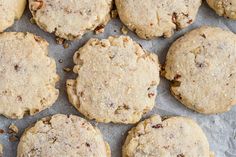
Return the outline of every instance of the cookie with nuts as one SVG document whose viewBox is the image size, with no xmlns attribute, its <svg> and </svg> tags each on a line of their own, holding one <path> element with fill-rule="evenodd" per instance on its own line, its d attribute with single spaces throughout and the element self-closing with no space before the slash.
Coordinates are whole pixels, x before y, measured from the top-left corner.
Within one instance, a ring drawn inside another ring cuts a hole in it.
<svg viewBox="0 0 236 157">
<path fill-rule="evenodd" d="M 1 34 L 0 35 L 0 82 L 0 115 L 3 115 L 9 118 L 18 119 L 22 118 L 26 115 L 33 115 L 51 106 L 56 100 L 58 96 L 59 92 L 55 87 L 56 82 L 59 80 L 59 76 L 56 73 L 56 64 L 54 60 L 48 56 L 48 43 L 43 39 L 37 36 L 30 33 L 12 32 L 6 32 Z"/>
<path fill-rule="evenodd" d="M 36 123 L 31 128 L 26 129 L 20 140 L 17 151 L 17 157 L 35 156 L 40 157 L 111 157 L 110 147 L 103 139 L 102 135 L 98 128 L 93 126 L 86 120 L 77 116 L 72 115 L 68 116 L 66 115 L 58 114 L 51 117 L 44 118 Z"/>
<path fill-rule="evenodd" d="M 207 2 L 212 9 L 216 11 L 216 12 L 219 16 L 223 16 L 227 18 L 229 18 L 235 20 L 236 20 L 236 1 L 234 0 L 207 0 Z"/>
<path fill-rule="evenodd" d="M 109 20 L 110 18 L 110 11 L 112 7 L 112 0 L 78 0 L 74 1 L 62 0 L 29 0 L 29 7 L 35 21 L 39 27 L 48 32 L 53 33 L 57 36 L 69 40 L 73 40 L 82 37 L 86 32 L 96 30 L 97 33 L 101 33 L 101 32 Z"/>
<path fill-rule="evenodd" d="M 123 146 L 122 157 L 183 157 L 209 157 L 213 155 L 210 151 L 209 144 L 207 139 L 204 133 L 197 123 L 189 118 L 181 117 L 172 117 L 162 120 L 158 114 L 139 123 L 137 126 L 130 130 Z"/>
<path fill-rule="evenodd" d="M 182 29 L 188 26 L 194 22 L 199 8 L 202 2 L 201 0 L 115 0 L 116 5 L 119 16 L 121 20 L 128 28 L 136 33 L 140 37 L 144 39 L 150 39 L 156 37 L 164 36 L 165 37 L 169 37 L 173 35 L 174 31 L 178 29 Z"/>
<path fill-rule="evenodd" d="M 67 92 L 71 103 L 83 114 L 90 119 L 94 119 L 99 122 L 130 123 L 136 123 L 141 119 L 142 115 L 151 110 L 154 106 L 157 93 L 156 88 L 160 81 L 159 74 L 159 64 L 157 55 L 148 52 L 141 48 L 141 46 L 135 42 L 130 37 L 124 36 L 118 37 L 110 37 L 107 39 L 100 40 L 96 39 L 91 39 L 81 48 L 74 54 L 74 64 L 75 62 L 74 72 L 79 76 L 75 79 L 67 80 Z"/>
<path fill-rule="evenodd" d="M 14 21 L 20 19 L 24 11 L 26 3 L 26 0 L 0 0 L 0 32 L 2 32 L 6 29 L 14 24 Z"/>
<path fill-rule="evenodd" d="M 232 106 L 236 104 L 236 49 L 235 45 L 236 41 L 236 36 L 234 33 L 215 27 L 205 26 L 193 30 L 177 40 L 170 48 L 168 53 L 165 68 L 165 77 L 172 82 L 171 89 L 173 95 L 187 107 L 198 112 L 206 114 L 214 114 L 229 111 Z"/>
</svg>

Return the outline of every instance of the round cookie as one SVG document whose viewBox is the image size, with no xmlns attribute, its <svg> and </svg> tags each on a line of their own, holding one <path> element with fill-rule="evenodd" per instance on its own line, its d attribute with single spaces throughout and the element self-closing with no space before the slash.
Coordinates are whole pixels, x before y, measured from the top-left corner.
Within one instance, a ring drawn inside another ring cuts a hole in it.
<svg viewBox="0 0 236 157">
<path fill-rule="evenodd" d="M 148 39 L 161 36 L 170 37 L 176 29 L 181 29 L 186 27 L 193 23 L 195 20 L 197 13 L 202 1 L 200 0 L 115 0 L 120 19 L 128 28 L 136 33 L 140 37 L 144 39 Z"/>
<path fill-rule="evenodd" d="M 188 33 L 179 39 L 171 46 L 167 55 L 167 59 L 165 69 L 165 76 L 167 79 L 172 81 L 171 90 L 173 95 L 187 107 L 201 113 L 208 114 L 220 113 L 228 111 L 236 102 L 236 49 L 235 45 L 236 41 L 236 36 L 234 33 L 220 29 L 222 28 L 203 26 Z"/>
<path fill-rule="evenodd" d="M 111 157 L 110 149 L 108 144 L 104 141 L 101 132 L 96 127 L 92 126 L 89 122 L 82 118 L 72 115 L 68 116 L 60 114 L 58 114 L 49 118 L 45 118 L 39 121 L 32 127 L 27 129 L 22 136 L 19 143 L 17 153 L 17 157 L 35 156 L 40 157 L 66 157 L 64 156 L 77 157 L 79 156 L 84 157 Z"/>
<path fill-rule="evenodd" d="M 127 138 L 123 147 L 123 157 L 184 157 L 210 157 L 212 154 L 209 149 L 209 145 L 206 137 L 202 130 L 197 123 L 190 119 L 182 117 L 173 117 L 163 120 L 162 120 L 160 116 L 157 115 L 145 120 L 129 131 Z"/>
<path fill-rule="evenodd" d="M 236 1 L 234 0 L 207 0 L 207 2 L 212 9 L 215 10 L 218 15 L 226 17 L 232 19 L 236 20 Z"/>
<path fill-rule="evenodd" d="M 159 65 L 157 56 L 153 53 L 149 53 L 144 50 L 129 37 L 122 36 L 118 37 L 111 37 L 102 40 L 94 39 L 89 40 L 86 44 L 75 53 L 74 57 L 74 61 L 76 65 L 74 68 L 74 72 L 78 74 L 77 80 L 67 80 L 67 90 L 70 102 L 83 114 L 90 119 L 94 119 L 99 122 L 130 123 L 135 123 L 139 121 L 143 114 L 144 114 L 152 109 L 155 103 L 156 93 L 156 88 L 159 83 Z"/>
<path fill-rule="evenodd" d="M 14 21 L 14 20 L 19 19 L 22 15 L 24 11 L 26 3 L 26 0 L 0 0 L 0 32 L 2 32 L 9 27 L 13 25 Z"/>
<path fill-rule="evenodd" d="M 59 0 L 54 1 L 52 0 L 29 0 L 29 7 L 34 19 L 39 27 L 48 32 L 52 33 L 54 32 L 58 37 L 63 38 L 69 40 L 73 40 L 77 38 L 81 38 L 83 34 L 89 31 L 104 27 L 110 18 L 110 12 L 112 5 L 112 0 L 75 0 L 77 1 Z"/>
<path fill-rule="evenodd" d="M 56 73 L 56 66 L 55 61 L 47 56 L 48 52 L 48 43 L 43 39 L 30 33 L 5 32 L 5 33 L 0 34 L 0 81 L 1 79 L 0 88 L 0 115 L 3 115 L 9 118 L 22 118 L 26 114 L 32 115 L 45 109 L 49 107 L 54 103 L 58 96 L 59 92 L 55 87 L 55 83 L 60 79 Z"/>
</svg>

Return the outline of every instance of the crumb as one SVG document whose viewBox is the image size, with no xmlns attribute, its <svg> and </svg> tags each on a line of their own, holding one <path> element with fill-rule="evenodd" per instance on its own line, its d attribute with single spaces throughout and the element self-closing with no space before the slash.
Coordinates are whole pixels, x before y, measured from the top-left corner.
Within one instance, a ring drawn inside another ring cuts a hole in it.
<svg viewBox="0 0 236 157">
<path fill-rule="evenodd" d="M 117 10 L 112 10 L 111 13 L 111 18 L 115 19 L 116 17 L 117 19 L 118 14 Z"/>
<path fill-rule="evenodd" d="M 66 72 L 70 72 L 71 70 L 71 68 L 70 68 L 66 67 L 68 68 L 64 68 L 62 69 Z"/>
<path fill-rule="evenodd" d="M 127 35 L 128 34 L 128 30 L 124 25 L 121 29 L 122 34 Z"/>
<path fill-rule="evenodd" d="M 56 43 L 60 45 L 63 45 L 65 41 L 66 40 L 58 37 L 56 37 Z"/>
<path fill-rule="evenodd" d="M 69 44 L 66 42 L 64 42 L 63 46 L 65 49 L 69 47 Z"/>
<path fill-rule="evenodd" d="M 12 124 L 9 126 L 9 128 L 8 133 L 11 134 L 17 134 L 19 131 L 18 127 L 16 125 Z"/>
<path fill-rule="evenodd" d="M 11 142 L 15 142 L 18 141 L 18 137 L 15 135 L 11 135 L 9 138 L 10 143 Z"/>
<path fill-rule="evenodd" d="M 104 32 L 105 28 L 105 26 L 103 25 L 101 25 L 95 28 L 95 34 L 99 34 Z"/>
<path fill-rule="evenodd" d="M 4 130 L 2 129 L 0 129 L 0 134 L 3 134 L 4 132 Z"/>
</svg>

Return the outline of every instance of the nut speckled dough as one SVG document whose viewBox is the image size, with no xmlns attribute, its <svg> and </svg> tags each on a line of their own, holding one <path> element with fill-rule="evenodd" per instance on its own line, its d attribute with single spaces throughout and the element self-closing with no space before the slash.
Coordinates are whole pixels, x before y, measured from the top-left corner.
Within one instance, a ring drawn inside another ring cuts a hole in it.
<svg viewBox="0 0 236 157">
<path fill-rule="evenodd" d="M 171 89 L 174 96 L 185 105 L 190 108 L 201 113 L 210 114 L 228 111 L 236 102 L 236 46 L 235 48 L 236 40 L 236 35 L 231 32 L 220 29 L 220 28 L 204 26 L 188 33 L 176 41 L 169 50 L 165 68 L 165 77 L 173 82 Z"/>
<path fill-rule="evenodd" d="M 82 113 L 89 118 L 99 122 L 130 123 L 134 123 L 140 120 L 143 114 L 151 110 L 155 104 L 156 92 L 156 88 L 159 83 L 159 68 L 158 59 L 155 54 L 146 52 L 136 43 L 129 37 L 122 36 L 118 37 L 110 37 L 104 40 L 92 39 L 87 42 L 84 47 L 83 47 L 76 52 L 74 56 L 74 61 L 76 65 L 74 68 L 74 72 L 78 74 L 77 80 L 67 80 L 67 90 L 70 102 Z"/>
<path fill-rule="evenodd" d="M 109 145 L 103 140 L 101 132 L 96 127 L 92 126 L 89 122 L 82 118 L 71 115 L 69 116 L 58 114 L 49 118 L 45 118 L 39 121 L 32 127 L 27 129 L 22 136 L 19 143 L 17 153 L 17 157 L 36 157 L 34 156 L 41 157 L 111 157 L 110 149 Z"/>
<path fill-rule="evenodd" d="M 162 36 L 169 37 L 172 35 L 175 29 L 180 29 L 184 28 L 188 26 L 194 22 L 199 8 L 201 4 L 201 0 L 115 0 L 120 19 L 128 28 L 136 32 L 139 37 L 146 39 Z"/>
<path fill-rule="evenodd" d="M 97 27 L 104 26 L 109 21 L 110 17 L 110 12 L 112 5 L 112 0 L 69 0 L 71 1 L 65 0 L 29 0 L 29 7 L 36 22 L 41 28 L 50 33 L 54 32 L 58 36 L 65 39 L 70 40 L 77 38 L 81 38 L 83 34 L 89 31 L 93 30 Z"/>
<path fill-rule="evenodd" d="M 197 123 L 190 119 L 182 117 L 173 117 L 166 119 L 162 121 L 161 116 L 156 115 L 148 119 L 147 119 L 140 123 L 130 131 L 123 147 L 123 157 L 184 157 L 208 157 L 213 156 L 209 149 L 209 145 L 207 139 L 205 135 L 201 129 L 197 124 Z"/>
<path fill-rule="evenodd" d="M 55 61 L 47 56 L 48 50 L 48 43 L 43 39 L 30 33 L 5 32 L 5 33 L 0 34 L 0 89 L 0 114 L 4 115 L 9 118 L 23 118 L 24 114 L 28 114 L 32 115 L 49 107 L 54 103 L 58 96 L 59 91 L 55 88 L 55 84 L 59 78 L 56 72 L 56 66 Z"/>
<path fill-rule="evenodd" d="M 208 3 L 211 8 L 215 10 L 218 15 L 226 17 L 232 19 L 236 20 L 236 1 L 234 0 L 207 0 Z"/>
<path fill-rule="evenodd" d="M 24 11 L 26 3 L 26 0 L 0 0 L 0 32 L 4 31 L 7 28 L 13 25 L 14 21 L 14 20 L 19 19 L 22 15 Z"/>
</svg>

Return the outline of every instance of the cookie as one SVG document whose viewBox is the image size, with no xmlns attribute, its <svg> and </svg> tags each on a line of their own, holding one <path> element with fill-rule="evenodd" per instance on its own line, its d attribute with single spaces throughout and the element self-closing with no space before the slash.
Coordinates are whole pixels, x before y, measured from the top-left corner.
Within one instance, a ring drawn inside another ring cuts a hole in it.
<svg viewBox="0 0 236 157">
<path fill-rule="evenodd" d="M 236 1 L 234 0 L 207 0 L 207 2 L 212 9 L 216 11 L 216 13 L 220 16 L 224 16 L 224 17 L 236 20 Z"/>
<path fill-rule="evenodd" d="M 25 131 L 20 140 L 17 151 L 17 157 L 35 156 L 40 157 L 63 157 L 67 156 L 74 157 L 111 157 L 110 149 L 108 144 L 104 141 L 101 132 L 96 127 L 92 126 L 89 122 L 84 119 L 77 116 L 72 115 L 68 116 L 66 115 L 58 114 L 49 118 L 45 118 L 39 121 L 33 126 Z"/>
<path fill-rule="evenodd" d="M 236 41 L 236 36 L 234 33 L 215 27 L 204 26 L 188 33 L 179 39 L 171 46 L 167 55 L 167 59 L 165 69 L 165 76 L 167 79 L 172 81 L 171 90 L 174 96 L 187 107 L 200 113 L 209 114 L 219 113 L 228 111 L 236 102 L 236 49 L 235 45 Z"/>
<path fill-rule="evenodd" d="M 3 157 L 3 147 L 0 143 L 0 157 Z"/>
<path fill-rule="evenodd" d="M 71 103 L 83 114 L 90 119 L 94 119 L 99 122 L 130 123 L 135 123 L 139 121 L 143 114 L 144 114 L 152 109 L 155 103 L 156 94 L 156 88 L 159 83 L 159 65 L 157 56 L 153 53 L 149 53 L 144 50 L 130 38 L 125 36 L 118 37 L 111 37 L 102 40 L 94 39 L 89 40 L 86 44 L 75 53 L 74 58 L 75 65 L 74 72 L 79 75 L 76 80 L 67 80 L 67 92 Z"/>
<path fill-rule="evenodd" d="M 2 32 L 9 27 L 13 25 L 14 21 L 15 20 L 20 19 L 24 11 L 26 3 L 26 0 L 0 0 L 0 32 Z"/>
<path fill-rule="evenodd" d="M 184 157 L 209 157 L 213 154 L 210 151 L 208 141 L 205 135 L 202 130 L 197 123 L 190 119 L 183 117 L 173 117 L 163 120 L 162 120 L 160 116 L 157 115 L 145 120 L 129 131 L 128 135 L 125 142 L 123 146 L 123 157 Z"/>
<path fill-rule="evenodd" d="M 86 32 L 94 30 L 103 28 L 110 19 L 110 12 L 112 5 L 112 0 L 75 0 L 77 1 L 59 0 L 55 1 L 51 0 L 29 0 L 29 7 L 34 19 L 39 27 L 48 32 L 53 33 L 57 36 L 69 40 L 73 40 L 77 38 L 81 38 Z"/>
<path fill-rule="evenodd" d="M 54 103 L 58 96 L 59 92 L 55 87 L 55 83 L 60 79 L 56 73 L 56 66 L 55 61 L 47 56 L 48 52 L 48 43 L 43 39 L 30 33 L 5 32 L 5 33 L 0 34 L 0 81 L 1 79 L 0 88 L 0 115 L 3 115 L 9 118 L 18 119 L 23 118 L 23 116 L 27 114 L 32 115 L 45 109 L 49 107 Z"/>
<path fill-rule="evenodd" d="M 174 30 L 178 29 L 182 29 L 188 26 L 194 22 L 199 8 L 201 4 L 202 0 L 143 0 L 115 0 L 116 6 L 121 20 L 128 28 L 136 33 L 140 37 L 144 39 L 148 39 L 162 36 L 169 37 L 173 35 Z"/>
</svg>

